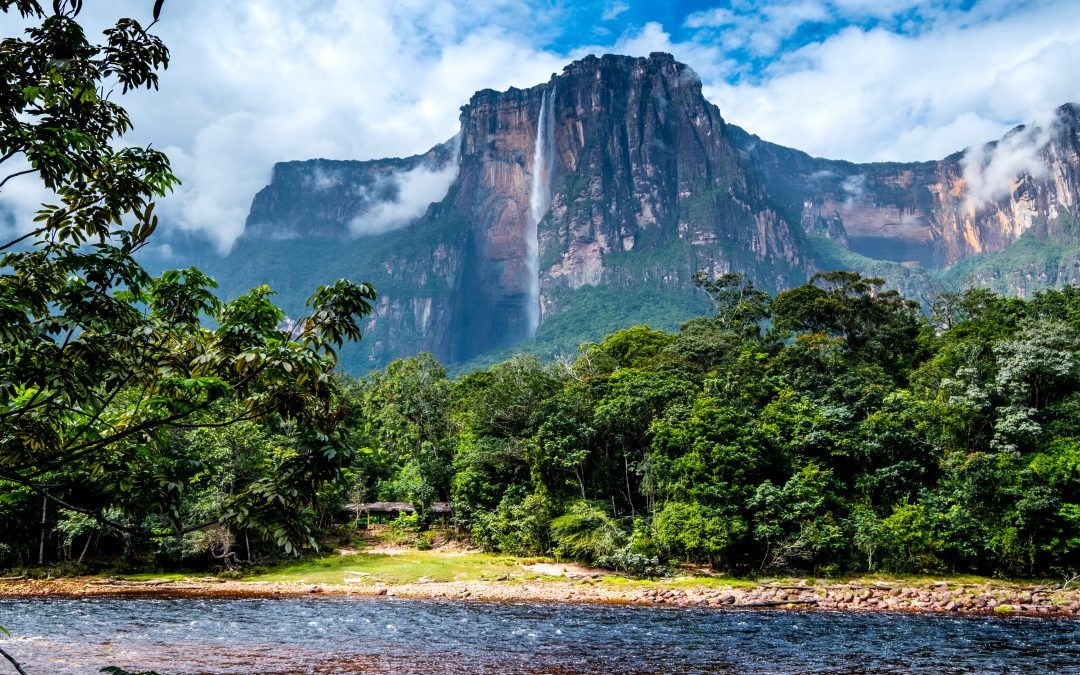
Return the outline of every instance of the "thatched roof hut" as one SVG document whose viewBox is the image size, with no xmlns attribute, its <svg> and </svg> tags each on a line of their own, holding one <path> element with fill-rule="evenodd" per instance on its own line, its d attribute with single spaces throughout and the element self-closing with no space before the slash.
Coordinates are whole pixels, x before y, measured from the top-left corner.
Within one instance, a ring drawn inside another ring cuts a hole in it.
<svg viewBox="0 0 1080 675">
<path fill-rule="evenodd" d="M 382 515 L 391 514 L 412 513 L 416 511 L 411 503 L 405 502 L 372 502 L 368 503 L 362 503 L 346 504 L 343 509 L 356 513 L 366 513 Z M 430 505 L 430 511 L 437 514 L 452 513 L 452 508 L 450 504 L 445 502 L 437 502 Z"/>
<path fill-rule="evenodd" d="M 395 517 L 402 514 L 411 514 L 416 510 L 412 504 L 407 502 L 371 502 L 367 503 L 360 503 L 346 504 L 343 509 L 358 518 L 362 514 L 366 515 L 368 527 L 372 522 L 372 516 L 380 517 L 393 516 Z M 447 521 L 447 515 L 454 513 L 451 504 L 444 502 L 437 502 L 429 505 L 429 512 L 440 515 L 440 523 L 445 528 Z"/>
</svg>

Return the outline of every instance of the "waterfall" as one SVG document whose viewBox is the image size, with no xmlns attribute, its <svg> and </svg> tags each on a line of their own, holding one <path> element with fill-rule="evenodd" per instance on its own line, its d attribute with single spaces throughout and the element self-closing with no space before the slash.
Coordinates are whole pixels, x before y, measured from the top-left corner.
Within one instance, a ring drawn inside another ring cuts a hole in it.
<svg viewBox="0 0 1080 675">
<path fill-rule="evenodd" d="M 529 204 L 529 215 L 526 231 L 526 266 L 529 277 L 527 306 L 528 336 L 535 336 L 540 320 L 539 244 L 538 237 L 538 225 L 548 211 L 552 195 L 551 181 L 553 160 L 552 139 L 554 132 L 553 104 L 547 100 L 546 91 L 542 95 L 540 111 L 538 118 L 533 160 L 532 180 Z"/>
</svg>

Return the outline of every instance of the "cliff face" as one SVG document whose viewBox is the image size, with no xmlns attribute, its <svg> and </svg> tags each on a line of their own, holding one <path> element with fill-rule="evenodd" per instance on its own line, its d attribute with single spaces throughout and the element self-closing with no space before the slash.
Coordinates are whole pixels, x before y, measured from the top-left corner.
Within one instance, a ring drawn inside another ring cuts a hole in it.
<svg viewBox="0 0 1080 675">
<path fill-rule="evenodd" d="M 813 158 L 801 152 L 773 145 L 739 130 L 736 137 L 744 157 L 760 171 L 770 191 L 781 200 L 787 212 L 797 214 L 806 232 L 825 235 L 868 257 L 918 264 L 930 268 L 946 268 L 975 255 L 1001 252 L 1027 232 L 1043 237 L 1069 233 L 1068 215 L 1075 215 L 1080 191 L 1080 108 L 1070 103 L 1058 109 L 1052 119 L 1040 126 L 1018 127 L 1000 141 L 954 154 L 938 162 L 857 164 Z"/>
<path fill-rule="evenodd" d="M 230 256 L 215 269 L 227 292 L 264 282 L 278 289 L 290 314 L 304 311 L 299 293 L 341 276 L 372 281 L 381 295 L 362 344 L 348 357 L 353 371 L 377 367 L 398 356 L 429 350 L 446 362 L 460 362 L 519 343 L 539 331 L 539 340 L 556 333 L 569 344 L 596 337 L 606 328 L 646 321 L 672 326 L 702 308 L 689 279 L 696 270 L 743 272 L 768 291 L 796 285 L 833 260 L 822 254 L 822 237 L 865 258 L 926 270 L 965 269 L 973 255 L 1009 251 L 1033 237 L 1073 239 L 1080 188 L 1080 109 L 1065 105 L 1050 124 L 1018 130 L 998 142 L 935 162 L 858 164 L 817 158 L 764 141 L 724 121 L 716 107 L 703 98 L 697 75 L 667 54 L 646 57 L 589 57 L 573 63 L 545 83 L 525 90 L 480 91 L 461 110 L 459 136 L 416 157 L 358 162 L 307 161 L 278 164 L 270 184 L 255 197 L 245 233 Z M 1014 289 L 1071 279 L 1077 265 L 1066 256 L 1042 270 L 1036 254 L 1020 277 L 982 268 L 971 271 Z"/>
<path fill-rule="evenodd" d="M 717 109 L 703 98 L 696 74 L 669 56 L 657 54 L 649 58 L 590 57 L 574 63 L 545 84 L 527 90 L 479 91 L 463 109 L 461 120 L 461 159 L 455 188 L 439 207 L 470 225 L 464 300 L 455 312 L 454 343 L 447 357 L 462 360 L 530 336 L 529 311 L 538 310 L 542 321 L 565 308 L 569 292 L 587 286 L 617 288 L 649 283 L 687 292 L 694 270 L 743 271 L 769 289 L 804 279 L 813 266 L 806 253 L 801 229 L 787 222 L 766 203 L 764 190 L 753 173 L 740 162 Z M 537 181 L 550 187 L 535 205 Z"/>
<path fill-rule="evenodd" d="M 766 288 L 776 289 L 804 279 L 813 268 L 800 227 L 784 219 L 769 203 L 755 172 L 741 161 L 717 108 L 704 99 L 697 75 L 669 56 L 656 54 L 648 59 L 588 58 L 570 65 L 554 82 L 554 186 L 549 215 L 540 228 L 541 305 L 545 316 L 558 311 L 566 290 L 588 285 L 627 288 L 646 283 L 685 289 L 698 269 L 744 272 Z"/>
</svg>

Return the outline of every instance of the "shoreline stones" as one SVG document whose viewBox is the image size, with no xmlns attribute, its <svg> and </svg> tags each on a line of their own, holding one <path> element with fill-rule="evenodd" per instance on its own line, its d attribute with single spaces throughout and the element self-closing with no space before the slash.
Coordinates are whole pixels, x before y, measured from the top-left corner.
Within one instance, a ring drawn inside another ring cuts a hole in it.
<svg viewBox="0 0 1080 675">
<path fill-rule="evenodd" d="M 831 584 L 802 582 L 794 584 L 763 583 L 757 586 L 705 586 L 663 580 L 652 583 L 605 583 L 603 579 L 530 581 L 512 578 L 478 581 L 438 581 L 427 577 L 405 584 L 363 584 L 344 576 L 341 583 L 259 582 L 222 581 L 197 587 L 182 581 L 149 585 L 119 585 L 86 578 L 0 582 L 0 597 L 123 595 L 133 596 L 214 597 L 297 597 L 303 595 L 403 598 L 461 601 L 610 603 L 727 609 L 817 609 L 830 611 L 923 612 L 979 614 L 987 616 L 1064 616 L 1080 618 L 1080 588 L 1032 587 L 996 582 L 977 584 L 920 583 L 902 584 L 896 581 Z"/>
</svg>

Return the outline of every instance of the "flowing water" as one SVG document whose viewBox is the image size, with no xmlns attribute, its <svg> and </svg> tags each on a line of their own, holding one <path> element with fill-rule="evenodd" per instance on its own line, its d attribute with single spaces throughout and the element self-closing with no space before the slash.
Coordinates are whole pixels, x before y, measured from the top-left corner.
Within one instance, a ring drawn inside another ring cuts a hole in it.
<svg viewBox="0 0 1080 675">
<path fill-rule="evenodd" d="M 364 672 L 437 673 L 450 672 L 533 673 L 602 672 L 823 673 L 1080 673 L 1080 621 L 1071 619 L 974 617 L 938 615 L 725 610 L 548 604 L 453 603 L 394 599 L 313 598 L 309 599 L 88 599 L 0 600 L 0 624 L 11 629 L 13 638 L 0 640 L 0 644 L 21 660 L 29 673 L 91 673 L 106 665 L 159 670 L 163 673 L 341 673 Z"/>
<path fill-rule="evenodd" d="M 538 225 L 548 211 L 552 196 L 551 178 L 553 161 L 552 140 L 554 129 L 553 101 L 549 101 L 546 90 L 542 95 L 540 111 L 538 115 L 531 184 L 529 221 L 526 228 L 527 272 L 529 276 L 528 285 L 528 312 L 527 316 L 529 336 L 535 335 L 540 321 Z"/>
</svg>

